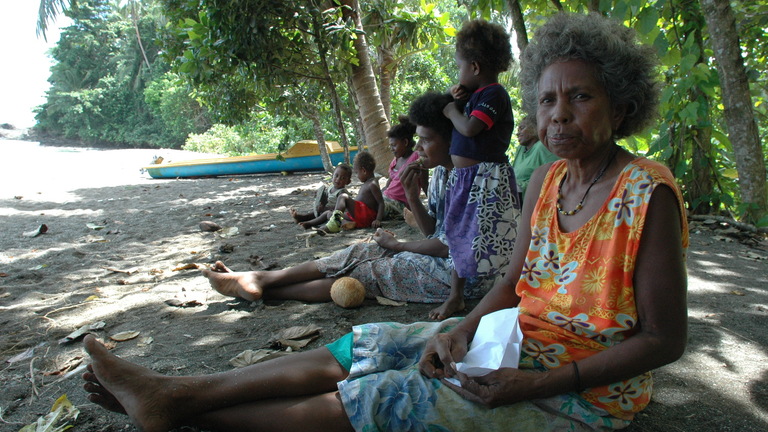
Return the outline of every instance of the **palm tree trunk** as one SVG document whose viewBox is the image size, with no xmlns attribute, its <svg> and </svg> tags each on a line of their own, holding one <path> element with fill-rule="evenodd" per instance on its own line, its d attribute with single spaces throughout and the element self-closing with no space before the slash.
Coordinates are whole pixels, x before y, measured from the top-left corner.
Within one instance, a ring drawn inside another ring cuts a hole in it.
<svg viewBox="0 0 768 432">
<path fill-rule="evenodd" d="M 352 19 L 358 31 L 358 37 L 353 41 L 359 64 L 352 67 L 352 75 L 353 89 L 357 96 L 358 107 L 364 128 L 368 149 L 376 161 L 376 172 L 381 175 L 388 176 L 388 167 L 393 155 L 389 149 L 387 133 L 389 128 L 389 122 L 386 117 L 370 59 L 368 48 L 359 13 L 360 9 L 357 0 L 341 0 L 340 3 L 344 6 L 343 13 L 345 18 Z"/>
</svg>

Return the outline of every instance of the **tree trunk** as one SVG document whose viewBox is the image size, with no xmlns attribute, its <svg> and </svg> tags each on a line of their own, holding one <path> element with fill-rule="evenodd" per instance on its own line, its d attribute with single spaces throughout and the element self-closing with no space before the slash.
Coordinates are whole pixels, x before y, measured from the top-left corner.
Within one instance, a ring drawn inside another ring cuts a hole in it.
<svg viewBox="0 0 768 432">
<path fill-rule="evenodd" d="M 327 60 L 328 49 L 321 34 L 322 28 L 319 17 L 313 12 L 313 31 L 316 43 L 318 47 L 319 55 L 323 70 L 325 83 L 331 94 L 332 107 L 343 149 L 344 149 L 344 159 L 346 163 L 351 163 L 350 159 L 349 142 L 347 136 L 340 107 L 341 103 Z M 334 171 L 329 159 L 330 173 Z M 325 158 L 323 162 L 325 166 Z"/>
<path fill-rule="evenodd" d="M 340 3 L 344 6 L 343 11 L 344 17 L 353 21 L 358 31 L 357 38 L 353 41 L 359 64 L 352 66 L 352 75 L 353 89 L 357 96 L 359 110 L 364 128 L 368 150 L 373 156 L 376 161 L 376 172 L 384 176 L 388 176 L 388 167 L 393 155 L 389 149 L 387 133 L 389 128 L 389 123 L 385 114 L 369 55 L 368 48 L 359 13 L 360 8 L 357 0 L 341 0 Z"/>
<path fill-rule="evenodd" d="M 379 73 L 381 97 L 382 104 L 386 117 L 391 121 L 391 84 L 396 72 L 396 63 L 391 48 L 380 47 L 378 55 L 379 57 Z"/>
<path fill-rule="evenodd" d="M 303 111 L 308 118 L 312 121 L 314 134 L 318 145 L 324 169 L 329 173 L 333 173 L 334 169 L 329 156 L 325 139 L 324 132 L 317 108 L 313 104 L 308 103 Z"/>
<path fill-rule="evenodd" d="M 714 168 L 713 153 L 710 101 L 708 96 L 697 86 L 693 86 L 688 93 L 688 98 L 690 102 L 699 104 L 699 113 L 696 124 L 690 125 L 686 132 L 686 141 L 690 142 L 692 147 L 691 160 L 691 168 L 687 174 L 686 188 L 690 201 L 690 207 L 693 213 L 700 214 L 709 214 L 713 208 L 719 208 L 719 201 L 714 195 L 714 180 L 716 176 Z M 693 0 L 688 0 L 681 4 L 682 8 L 681 15 L 685 23 L 684 29 L 691 29 L 685 36 L 686 40 L 693 38 L 699 52 L 699 56 L 696 63 L 698 65 L 706 63 L 704 42 L 703 41 L 702 30 L 705 26 L 701 12 Z"/>
<path fill-rule="evenodd" d="M 754 223 L 768 212 L 768 190 L 766 186 L 766 168 L 753 111 L 748 80 L 740 50 L 740 43 L 733 13 L 727 0 L 701 0 L 702 9 L 709 28 L 710 38 L 714 51 L 722 90 L 726 121 L 739 175 L 739 183 L 742 201 L 746 206 L 744 216 L 747 222 Z"/>
<path fill-rule="evenodd" d="M 507 0 L 507 4 L 510 10 L 512 23 L 512 27 L 515 33 L 517 45 L 520 52 L 521 57 L 528 44 L 527 31 L 521 6 L 519 0 Z"/>
</svg>

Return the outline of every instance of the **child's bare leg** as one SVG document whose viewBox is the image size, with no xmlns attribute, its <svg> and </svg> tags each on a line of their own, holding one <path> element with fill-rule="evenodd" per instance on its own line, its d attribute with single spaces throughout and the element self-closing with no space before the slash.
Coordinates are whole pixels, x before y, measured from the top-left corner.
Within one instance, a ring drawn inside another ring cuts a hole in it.
<svg viewBox="0 0 768 432">
<path fill-rule="evenodd" d="M 284 269 L 271 271 L 233 272 L 224 265 L 221 261 L 217 261 L 210 270 L 204 268 L 202 272 L 214 289 L 220 293 L 228 296 L 241 298 L 251 301 L 264 297 L 277 298 L 270 293 L 275 288 L 317 281 L 321 287 L 317 288 L 310 284 L 305 289 L 309 291 L 304 298 L 294 297 L 276 297 L 313 301 L 330 301 L 330 284 L 326 289 L 324 284 L 332 283 L 333 279 L 326 278 L 324 273 L 319 271 L 314 261 L 307 261 L 297 266 Z M 320 298 L 314 299 L 310 295 L 320 295 Z M 317 289 L 320 294 L 313 294 Z"/>
<path fill-rule="evenodd" d="M 310 213 L 300 213 L 295 209 L 291 208 L 289 211 L 290 214 L 296 223 L 299 223 L 308 221 L 314 218 L 314 214 Z"/>
<path fill-rule="evenodd" d="M 339 210 L 343 212 L 348 212 L 352 215 L 354 215 L 355 200 L 346 194 L 339 195 L 336 203 L 335 210 Z"/>
<path fill-rule="evenodd" d="M 438 307 L 432 310 L 429 314 L 429 318 L 433 320 L 443 320 L 448 318 L 457 312 L 462 310 L 465 308 L 465 304 L 463 294 L 466 279 L 458 276 L 454 269 L 452 272 L 452 277 L 451 290 L 448 299 Z"/>
<path fill-rule="evenodd" d="M 346 378 L 348 373 L 325 347 L 222 373 L 197 377 L 168 377 L 114 356 L 90 334 L 84 340 L 86 351 L 90 354 L 92 362 L 88 372 L 82 376 L 86 382 L 84 386 L 91 394 L 90 399 L 108 409 L 127 413 L 134 424 L 145 432 L 166 431 L 188 423 L 190 419 L 201 418 L 216 411 L 264 400 L 304 396 L 310 398 L 336 391 L 336 383 Z"/>
<path fill-rule="evenodd" d="M 331 212 L 332 211 L 326 211 L 321 214 L 316 218 L 303 222 L 299 223 L 304 229 L 308 229 L 328 222 Z"/>
</svg>

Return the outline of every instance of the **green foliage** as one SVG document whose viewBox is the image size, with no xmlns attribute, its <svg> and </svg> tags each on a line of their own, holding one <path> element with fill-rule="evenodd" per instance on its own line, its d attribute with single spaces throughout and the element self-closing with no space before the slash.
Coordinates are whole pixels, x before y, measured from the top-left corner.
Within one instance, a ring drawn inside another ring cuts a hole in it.
<svg viewBox="0 0 768 432">
<path fill-rule="evenodd" d="M 178 80 L 164 72 L 169 68 L 158 55 L 159 48 L 154 44 L 156 19 L 152 16 L 134 17 L 123 16 L 114 5 L 104 0 L 80 1 L 67 12 L 74 24 L 64 30 L 59 43 L 51 52 L 57 62 L 52 68 L 50 80 L 52 84 L 46 103 L 38 109 L 36 130 L 44 134 L 80 140 L 90 144 L 132 147 L 181 147 L 189 132 L 205 130 L 209 122 L 199 104 L 190 97 L 188 88 L 178 84 Z M 136 35 L 137 30 L 142 38 L 141 44 Z"/>
</svg>

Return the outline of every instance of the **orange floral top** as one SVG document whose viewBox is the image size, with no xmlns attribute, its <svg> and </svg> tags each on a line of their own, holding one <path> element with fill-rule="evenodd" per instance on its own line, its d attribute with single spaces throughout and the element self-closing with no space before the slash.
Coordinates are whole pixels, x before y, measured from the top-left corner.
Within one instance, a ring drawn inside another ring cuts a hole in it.
<svg viewBox="0 0 768 432">
<path fill-rule="evenodd" d="M 531 217 L 532 231 L 530 246 L 516 291 L 520 298 L 520 324 L 525 336 L 523 351 L 548 369 L 553 369 L 590 356 L 619 343 L 636 333 L 638 322 L 633 283 L 635 263 L 649 203 L 655 187 L 661 184 L 669 186 L 675 193 L 680 204 L 683 250 L 688 251 L 688 232 L 681 194 L 669 169 L 658 163 L 639 157 L 624 168 L 607 200 L 595 216 L 579 229 L 569 233 L 562 233 L 559 228 L 556 206 L 559 182 L 566 172 L 565 160 L 555 162 L 547 174 L 542 187 L 542 192 Z M 649 403 L 652 387 L 652 375 L 648 372 L 628 380 L 585 390 L 580 394 L 585 400 L 619 418 L 629 420 Z"/>
</svg>

